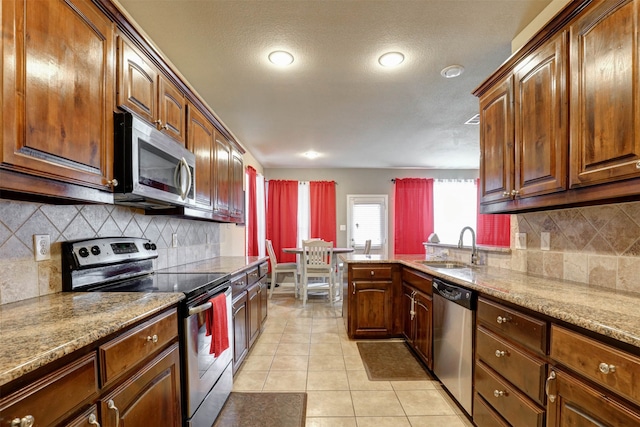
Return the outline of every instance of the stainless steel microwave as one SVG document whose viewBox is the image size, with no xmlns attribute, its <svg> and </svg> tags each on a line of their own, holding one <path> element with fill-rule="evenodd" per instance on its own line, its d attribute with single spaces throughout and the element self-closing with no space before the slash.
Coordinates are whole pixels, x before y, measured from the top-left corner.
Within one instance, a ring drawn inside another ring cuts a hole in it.
<svg viewBox="0 0 640 427">
<path fill-rule="evenodd" d="M 147 122 L 130 113 L 115 113 L 114 120 L 115 133 L 114 148 L 114 175 L 118 183 L 114 187 L 114 198 L 116 203 L 148 209 L 160 209 L 178 206 L 195 206 L 195 155 Z"/>
</svg>

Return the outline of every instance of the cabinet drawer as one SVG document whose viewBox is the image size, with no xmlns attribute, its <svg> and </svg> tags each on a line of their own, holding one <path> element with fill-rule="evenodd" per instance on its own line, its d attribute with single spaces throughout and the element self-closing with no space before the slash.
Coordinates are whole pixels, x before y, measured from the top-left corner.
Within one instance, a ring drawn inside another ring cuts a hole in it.
<svg viewBox="0 0 640 427">
<path fill-rule="evenodd" d="M 529 355 L 479 325 L 476 336 L 476 357 L 484 362 L 530 397 L 539 403 L 544 404 L 544 385 L 546 370 L 545 362 Z"/>
<path fill-rule="evenodd" d="M 379 265 L 373 265 L 369 266 L 363 265 L 359 265 L 351 267 L 352 279 L 358 280 L 361 279 L 371 280 L 380 279 L 392 279 L 392 265 L 386 265 L 383 266 Z"/>
<path fill-rule="evenodd" d="M 473 416 L 473 420 L 476 426 L 481 427 L 509 427 L 509 424 L 500 417 L 500 415 L 491 408 L 477 392 L 474 396 Z"/>
<path fill-rule="evenodd" d="M 99 347 L 103 387 L 109 384 L 152 354 L 155 354 L 178 336 L 178 321 L 176 309 L 156 317 L 135 328 L 131 331 Z"/>
<path fill-rule="evenodd" d="M 266 262 L 259 265 L 259 275 L 260 277 L 265 276 L 268 272 L 268 263 Z"/>
<path fill-rule="evenodd" d="M 233 296 L 235 296 L 245 291 L 247 286 L 247 275 L 243 273 L 243 274 L 236 276 L 232 277 L 231 280 L 232 292 Z"/>
<path fill-rule="evenodd" d="M 17 418 L 23 418 L 30 415 L 35 419 L 35 426 L 42 426 L 55 425 L 69 416 L 74 409 L 84 402 L 92 400 L 98 396 L 97 361 L 97 353 L 93 352 L 52 373 L 11 395 L 0 400 L 0 418 L 2 427 L 11 425 L 11 421 Z"/>
<path fill-rule="evenodd" d="M 547 322 L 534 318 L 499 304 L 480 298 L 478 300 L 477 318 L 481 322 L 488 328 L 534 351 L 544 355 L 547 349 Z"/>
<path fill-rule="evenodd" d="M 544 420 L 544 410 L 538 406 L 523 394 L 504 381 L 486 365 L 477 360 L 475 367 L 475 383 L 476 391 L 504 418 L 511 424 L 515 426 L 528 427 L 542 427 Z"/>
<path fill-rule="evenodd" d="M 432 277 L 427 275 L 422 274 L 410 269 L 403 268 L 402 273 L 402 281 L 409 284 L 418 290 L 428 295 L 432 295 Z"/>
<path fill-rule="evenodd" d="M 640 403 L 640 388 L 637 384 L 640 373 L 640 357 L 627 353 L 588 337 L 553 324 L 551 330 L 551 358 L 567 367 L 605 387 L 618 393 L 630 399 L 636 403 Z"/>
<path fill-rule="evenodd" d="M 255 283 L 259 280 L 260 276 L 259 270 L 258 266 L 252 268 L 247 271 L 247 285 L 249 286 Z"/>
</svg>

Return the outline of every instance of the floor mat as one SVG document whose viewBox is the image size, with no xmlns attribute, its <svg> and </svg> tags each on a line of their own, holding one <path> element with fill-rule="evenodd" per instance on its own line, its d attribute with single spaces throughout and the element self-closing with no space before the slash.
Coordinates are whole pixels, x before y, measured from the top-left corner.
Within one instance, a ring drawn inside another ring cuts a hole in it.
<svg viewBox="0 0 640 427">
<path fill-rule="evenodd" d="M 224 406 L 213 427 L 305 427 L 307 393 L 248 393 L 232 392 Z"/>
<path fill-rule="evenodd" d="M 425 369 L 418 361 L 404 342 L 390 342 L 386 341 L 376 342 L 356 342 L 368 376 L 370 380 L 404 381 L 413 380 L 428 380 L 432 379 Z"/>
</svg>

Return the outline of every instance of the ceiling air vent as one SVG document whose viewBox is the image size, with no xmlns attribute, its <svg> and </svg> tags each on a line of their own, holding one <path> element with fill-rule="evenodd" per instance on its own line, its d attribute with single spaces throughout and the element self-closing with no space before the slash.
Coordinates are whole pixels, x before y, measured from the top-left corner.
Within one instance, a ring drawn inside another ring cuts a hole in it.
<svg viewBox="0 0 640 427">
<path fill-rule="evenodd" d="M 480 121 L 480 115 L 478 114 L 476 114 L 465 122 L 466 125 L 479 125 Z"/>
</svg>

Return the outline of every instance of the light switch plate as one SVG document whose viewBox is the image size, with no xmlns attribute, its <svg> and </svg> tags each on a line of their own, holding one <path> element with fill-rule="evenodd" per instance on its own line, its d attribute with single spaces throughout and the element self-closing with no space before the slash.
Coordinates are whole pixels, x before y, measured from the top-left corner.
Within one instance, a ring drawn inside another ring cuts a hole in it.
<svg viewBox="0 0 640 427">
<path fill-rule="evenodd" d="M 346 225 L 342 224 L 339 226 L 339 230 L 342 231 L 346 231 Z"/>
<path fill-rule="evenodd" d="M 516 233 L 516 238 L 515 243 L 516 249 L 527 249 L 527 240 L 526 233 Z"/>
<path fill-rule="evenodd" d="M 541 232 L 540 249 L 546 251 L 550 250 L 550 233 L 548 232 Z"/>
</svg>

